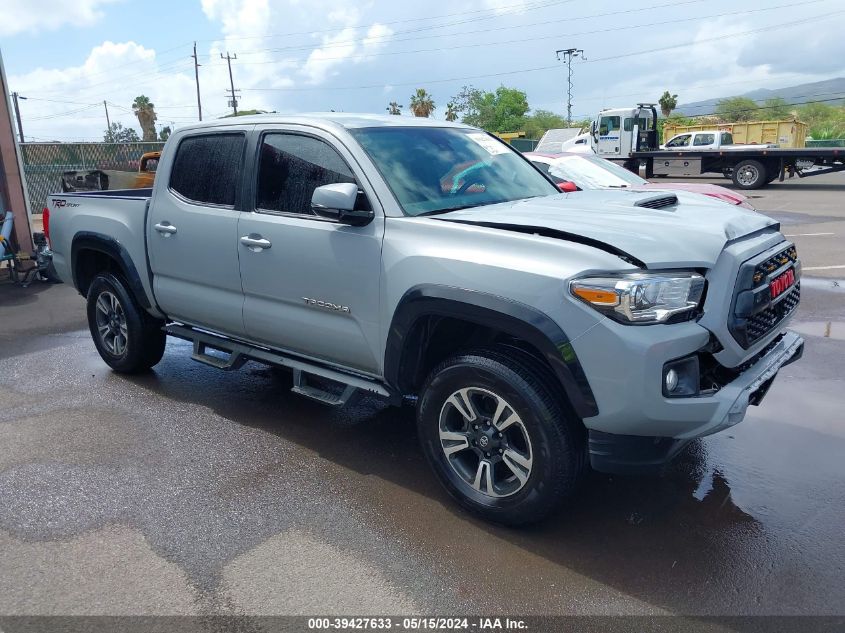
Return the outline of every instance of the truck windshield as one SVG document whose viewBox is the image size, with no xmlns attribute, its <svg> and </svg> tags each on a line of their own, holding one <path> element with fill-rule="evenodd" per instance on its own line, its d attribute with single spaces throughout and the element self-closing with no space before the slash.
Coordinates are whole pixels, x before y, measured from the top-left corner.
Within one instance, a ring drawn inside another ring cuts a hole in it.
<svg viewBox="0 0 845 633">
<path fill-rule="evenodd" d="M 626 169 L 610 161 L 594 156 L 573 154 L 561 156 L 555 159 L 550 166 L 549 173 L 556 181 L 571 181 L 581 189 L 598 189 L 611 187 L 616 188 L 643 186 L 648 182 Z"/>
<path fill-rule="evenodd" d="M 382 127 L 350 130 L 354 137 L 374 162 L 407 216 L 430 215 L 449 211 L 553 194 L 558 192 L 554 185 L 507 145 L 483 132 L 471 129 L 427 127 Z"/>
</svg>

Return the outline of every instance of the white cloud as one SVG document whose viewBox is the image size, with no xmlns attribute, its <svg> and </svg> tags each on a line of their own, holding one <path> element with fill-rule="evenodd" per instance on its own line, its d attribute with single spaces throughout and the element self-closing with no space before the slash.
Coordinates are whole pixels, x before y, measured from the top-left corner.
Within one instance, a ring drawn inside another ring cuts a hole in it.
<svg viewBox="0 0 845 633">
<path fill-rule="evenodd" d="M 119 122 L 140 132 L 138 122 L 130 109 L 135 96 L 145 94 L 155 103 L 160 126 L 192 121 L 196 112 L 194 78 L 186 72 L 175 72 L 171 64 L 159 65 L 154 51 L 134 42 L 115 43 L 107 40 L 93 49 L 81 65 L 47 69 L 39 68 L 25 74 L 9 76 L 9 86 L 28 98 L 21 103 L 25 137 L 43 140 L 100 140 L 106 127 L 103 99 L 109 102 L 110 122 Z M 182 67 L 191 65 L 181 62 Z"/>
<path fill-rule="evenodd" d="M 119 0 L 74 0 L 70 3 L 66 0 L 0 0 L 0 13 L 3 17 L 0 21 L 0 36 L 8 36 L 26 32 L 33 33 L 46 30 L 51 31 L 66 25 L 77 26 L 89 26 L 95 24 L 103 17 L 103 13 L 99 8 L 103 5 L 111 4 Z"/>
<path fill-rule="evenodd" d="M 307 82 L 311 84 L 320 84 L 324 82 L 331 76 L 337 74 L 337 68 L 350 61 L 357 64 L 366 61 L 369 55 L 383 48 L 386 44 L 385 40 L 393 34 L 393 30 L 384 24 L 374 23 L 367 30 L 363 38 L 359 34 L 357 27 L 348 27 L 334 35 L 324 36 L 320 47 L 313 50 L 310 54 L 301 70 L 301 74 L 305 76 Z"/>
</svg>

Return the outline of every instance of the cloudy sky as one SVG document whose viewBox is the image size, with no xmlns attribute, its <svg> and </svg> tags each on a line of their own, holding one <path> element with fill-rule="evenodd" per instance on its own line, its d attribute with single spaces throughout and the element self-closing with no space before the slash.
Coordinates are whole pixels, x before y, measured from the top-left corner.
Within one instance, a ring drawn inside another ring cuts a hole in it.
<svg viewBox="0 0 845 633">
<path fill-rule="evenodd" d="M 393 99 L 406 106 L 415 87 L 428 88 L 437 103 L 436 117 L 443 117 L 447 101 L 466 84 L 490 90 L 502 84 L 527 91 L 530 106 L 565 113 L 566 68 L 556 60 L 555 49 L 582 48 L 587 59 L 574 62 L 573 115 L 592 116 L 598 109 L 656 100 L 666 88 L 679 95 L 681 103 L 845 75 L 845 2 L 838 0 L 645 0 L 435 0 L 424 2 L 317 0 L 0 0 L 0 44 L 10 89 L 28 98 L 20 102 L 26 140 L 100 140 L 106 126 L 103 100 L 108 101 L 111 120 L 139 129 L 130 107 L 135 95 L 144 94 L 155 103 L 160 125 L 179 126 L 197 120 L 192 47 L 196 40 L 204 119 L 227 114 L 228 71 L 220 53 L 232 52 L 235 87 L 241 90 L 240 107 L 291 112 L 336 110 L 382 112 Z"/>
</svg>

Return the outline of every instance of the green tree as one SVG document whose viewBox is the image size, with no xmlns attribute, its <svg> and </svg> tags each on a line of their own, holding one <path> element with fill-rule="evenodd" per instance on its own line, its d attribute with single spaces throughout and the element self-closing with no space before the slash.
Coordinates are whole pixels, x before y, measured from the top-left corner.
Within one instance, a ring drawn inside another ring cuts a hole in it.
<svg viewBox="0 0 845 633">
<path fill-rule="evenodd" d="M 458 116 L 458 112 L 454 103 L 450 101 L 447 105 L 447 109 L 445 115 L 446 120 L 452 122 L 457 120 Z"/>
<path fill-rule="evenodd" d="M 155 126 L 155 122 L 157 118 L 155 111 L 155 107 L 148 97 L 141 95 L 136 97 L 132 105 L 133 111 L 137 117 L 142 130 L 143 141 L 156 141 L 157 137 Z"/>
<path fill-rule="evenodd" d="M 397 115 L 397 116 L 402 114 L 401 110 L 404 106 L 399 104 L 395 101 L 391 101 L 386 109 L 391 115 Z"/>
<path fill-rule="evenodd" d="M 666 117 L 670 116 L 671 112 L 677 107 L 677 94 L 671 94 L 667 89 L 663 94 L 658 101 L 662 114 Z"/>
<path fill-rule="evenodd" d="M 527 123 L 526 114 L 529 110 L 526 93 L 517 89 L 501 86 L 494 92 L 485 92 L 466 86 L 452 101 L 456 109 L 463 113 L 462 121 L 491 132 L 508 132 L 521 131 Z"/>
<path fill-rule="evenodd" d="M 747 97 L 736 96 L 724 99 L 717 102 L 716 109 L 716 115 L 720 117 L 724 122 L 732 122 L 749 121 L 755 119 L 759 110 L 758 104 L 753 100 Z"/>
<path fill-rule="evenodd" d="M 827 103 L 808 103 L 799 107 L 798 109 L 799 120 L 803 121 L 811 127 L 818 126 L 822 126 L 828 123 L 840 121 L 845 123 L 845 109 L 831 105 Z"/>
<path fill-rule="evenodd" d="M 104 133 L 104 142 L 111 143 L 141 142 L 137 132 L 132 128 L 124 128 L 120 122 L 113 122 L 110 126 Z"/>
<path fill-rule="evenodd" d="M 533 139 L 539 139 L 547 131 L 551 129 L 556 129 L 569 127 L 565 117 L 550 111 L 540 109 L 535 111 L 531 116 L 527 117 L 523 130 L 525 131 L 526 138 Z M 579 125 L 573 121 L 573 127 Z"/>
<path fill-rule="evenodd" d="M 481 90 L 477 89 L 470 85 L 464 85 L 460 91 L 451 101 L 455 110 L 463 115 L 464 123 L 470 118 L 478 116 L 477 106 L 482 94 Z"/>
<path fill-rule="evenodd" d="M 430 116 L 436 108 L 435 104 L 430 94 L 423 88 L 418 88 L 415 93 L 411 96 L 410 107 L 415 117 L 421 117 L 425 118 Z"/>
<path fill-rule="evenodd" d="M 163 141 L 167 141 L 172 132 L 171 127 L 169 126 L 164 126 L 159 133 L 159 140 Z"/>
<path fill-rule="evenodd" d="M 774 97 L 765 100 L 762 109 L 758 111 L 757 118 L 761 120 L 780 120 L 789 118 L 792 114 L 791 107 L 783 97 Z"/>
</svg>

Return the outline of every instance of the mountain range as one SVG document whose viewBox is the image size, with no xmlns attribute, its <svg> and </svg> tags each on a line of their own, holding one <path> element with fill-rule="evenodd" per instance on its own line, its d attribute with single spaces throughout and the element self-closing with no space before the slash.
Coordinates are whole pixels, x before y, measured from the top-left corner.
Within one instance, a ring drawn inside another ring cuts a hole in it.
<svg viewBox="0 0 845 633">
<path fill-rule="evenodd" d="M 749 98 L 762 105 L 766 99 L 780 97 L 790 104 L 801 104 L 811 101 L 820 101 L 831 104 L 842 104 L 845 100 L 845 77 L 841 77 L 822 81 L 775 89 L 759 89 L 738 95 Z M 726 96 L 707 100 L 683 104 L 679 104 L 675 110 L 675 114 L 682 114 L 686 116 L 694 116 L 705 115 L 714 113 L 718 102 Z"/>
</svg>

